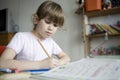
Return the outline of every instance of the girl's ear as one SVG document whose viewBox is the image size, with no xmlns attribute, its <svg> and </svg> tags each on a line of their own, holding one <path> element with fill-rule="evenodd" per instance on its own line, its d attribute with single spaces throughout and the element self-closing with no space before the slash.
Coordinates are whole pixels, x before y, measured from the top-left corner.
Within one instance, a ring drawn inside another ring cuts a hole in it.
<svg viewBox="0 0 120 80">
<path fill-rule="evenodd" d="M 37 15 L 35 14 L 32 15 L 33 24 L 38 24 L 38 22 L 39 20 Z"/>
</svg>

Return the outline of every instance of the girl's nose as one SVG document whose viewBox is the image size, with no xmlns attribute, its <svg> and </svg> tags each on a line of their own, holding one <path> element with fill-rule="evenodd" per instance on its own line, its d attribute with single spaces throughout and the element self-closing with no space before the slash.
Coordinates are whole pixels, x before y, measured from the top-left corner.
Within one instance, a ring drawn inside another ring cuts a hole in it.
<svg viewBox="0 0 120 80">
<path fill-rule="evenodd" d="M 55 29 L 54 28 L 53 24 L 50 24 L 48 29 L 51 30 Z"/>
</svg>

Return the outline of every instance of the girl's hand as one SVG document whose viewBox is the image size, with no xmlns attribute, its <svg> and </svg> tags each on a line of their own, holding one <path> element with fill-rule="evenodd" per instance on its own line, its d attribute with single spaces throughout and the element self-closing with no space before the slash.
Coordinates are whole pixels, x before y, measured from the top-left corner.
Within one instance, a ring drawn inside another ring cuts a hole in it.
<svg viewBox="0 0 120 80">
<path fill-rule="evenodd" d="M 59 62 L 60 61 L 54 58 L 49 59 L 51 58 L 45 58 L 47 59 L 42 60 L 40 64 L 43 68 L 54 68 L 60 65 Z"/>
<path fill-rule="evenodd" d="M 59 62 L 60 61 L 54 58 L 52 58 L 51 61 L 51 68 L 56 68 L 54 67 L 60 66 Z"/>
<path fill-rule="evenodd" d="M 42 64 L 43 68 L 53 68 L 63 65 L 63 61 L 61 60 L 60 60 L 53 58 L 49 59 L 51 58 L 47 58 L 41 61 L 42 62 L 41 66 Z"/>
<path fill-rule="evenodd" d="M 63 65 L 68 64 L 70 62 L 64 63 L 64 61 L 53 58 L 51 60 L 51 68 L 53 68 Z"/>
</svg>

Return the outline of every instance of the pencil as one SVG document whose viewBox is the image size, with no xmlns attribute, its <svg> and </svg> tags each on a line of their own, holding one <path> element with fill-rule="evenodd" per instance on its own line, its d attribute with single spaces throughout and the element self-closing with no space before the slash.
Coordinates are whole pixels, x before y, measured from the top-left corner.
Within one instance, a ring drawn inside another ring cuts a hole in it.
<svg viewBox="0 0 120 80">
<path fill-rule="evenodd" d="M 47 51 L 44 47 L 42 43 L 38 40 L 38 42 L 44 51 L 46 55 L 47 55 L 50 60 L 51 58 Z"/>
</svg>

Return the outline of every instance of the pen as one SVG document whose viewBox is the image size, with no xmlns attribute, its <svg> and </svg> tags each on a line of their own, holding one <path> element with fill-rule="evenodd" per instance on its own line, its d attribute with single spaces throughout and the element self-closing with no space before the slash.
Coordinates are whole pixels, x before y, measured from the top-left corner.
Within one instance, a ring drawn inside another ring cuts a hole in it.
<svg viewBox="0 0 120 80">
<path fill-rule="evenodd" d="M 29 73 L 34 74 L 46 72 L 50 70 L 50 68 L 44 68 L 42 69 L 38 69 L 26 70 L 22 70 L 25 72 L 31 72 Z"/>
<path fill-rule="evenodd" d="M 0 72 L 11 73 L 13 71 L 11 69 L 5 68 L 0 68 Z"/>
</svg>

